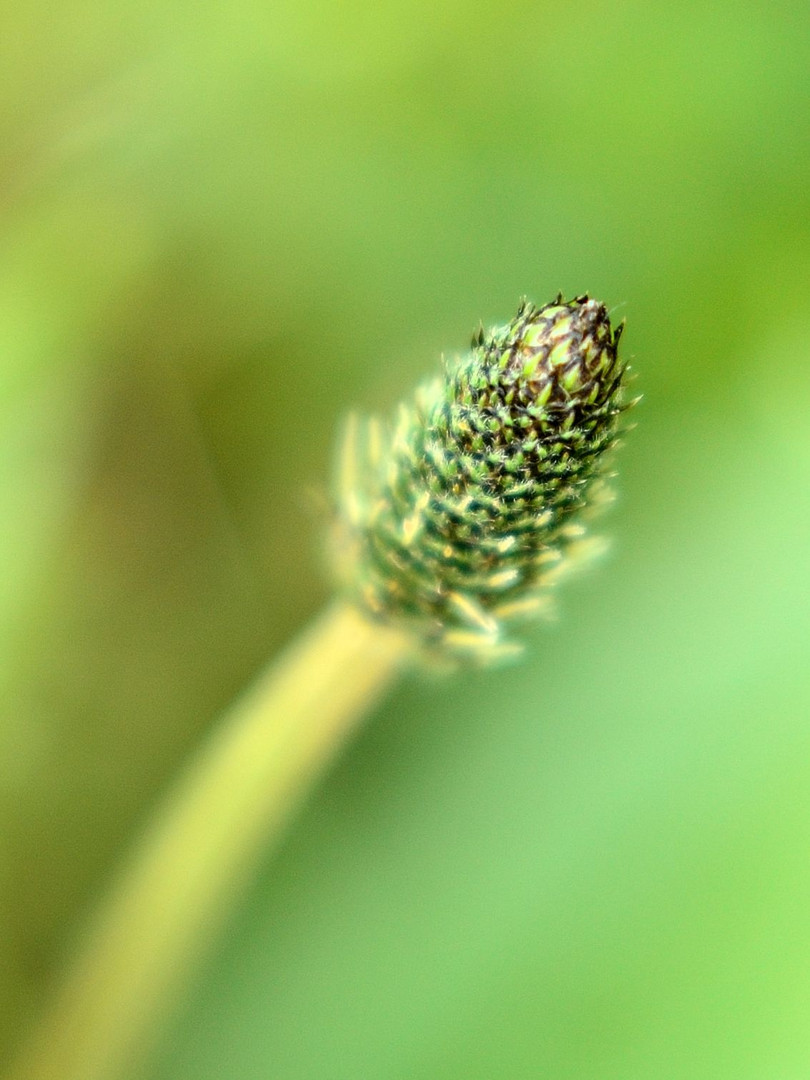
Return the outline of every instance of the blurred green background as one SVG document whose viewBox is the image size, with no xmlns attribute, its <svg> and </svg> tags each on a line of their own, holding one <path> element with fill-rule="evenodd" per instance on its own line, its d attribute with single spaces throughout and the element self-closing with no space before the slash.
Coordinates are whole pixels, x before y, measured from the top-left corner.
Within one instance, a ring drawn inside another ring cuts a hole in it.
<svg viewBox="0 0 810 1080">
<path fill-rule="evenodd" d="M 525 664 L 448 681 L 412 678 L 397 689 L 314 795 L 278 857 L 267 864 L 153 1061 L 137 1080 L 525 1080 L 803 1080 L 810 1075 L 810 423 L 810 13 L 805 2 L 435 4 L 421 0 L 107 4 L 99 0 L 32 1 L 4 11 L 0 54 L 0 708 L 0 1043 L 9 1049 L 25 1027 L 55 966 L 149 807 L 234 694 L 325 600 L 318 510 L 338 421 L 350 406 L 386 411 L 446 352 L 464 349 L 476 324 L 506 321 L 523 293 L 537 301 L 588 290 L 629 321 L 624 343 L 646 397 L 621 456 L 621 500 L 606 529 L 616 538 L 610 561 L 566 590 L 559 624 L 532 631 Z"/>
</svg>

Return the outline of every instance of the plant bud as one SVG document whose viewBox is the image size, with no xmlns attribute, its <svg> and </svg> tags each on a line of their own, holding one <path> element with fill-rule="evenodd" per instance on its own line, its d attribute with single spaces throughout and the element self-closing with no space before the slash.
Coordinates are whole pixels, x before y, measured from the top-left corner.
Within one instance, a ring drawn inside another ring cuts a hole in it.
<svg viewBox="0 0 810 1080">
<path fill-rule="evenodd" d="M 623 368 L 616 353 L 622 326 L 613 331 L 604 305 L 583 295 L 567 303 L 560 297 L 540 309 L 523 302 L 511 324 L 475 335 L 470 353 L 446 365 L 445 378 L 423 386 L 393 426 L 353 420 L 344 444 L 333 545 L 339 579 L 354 600 L 375 618 L 407 626 L 431 650 L 489 661 L 511 650 L 505 631 L 512 621 L 548 611 L 551 585 L 602 544 L 584 540 L 583 519 L 606 503 L 605 456 L 616 440 L 622 405 Z"/>
</svg>

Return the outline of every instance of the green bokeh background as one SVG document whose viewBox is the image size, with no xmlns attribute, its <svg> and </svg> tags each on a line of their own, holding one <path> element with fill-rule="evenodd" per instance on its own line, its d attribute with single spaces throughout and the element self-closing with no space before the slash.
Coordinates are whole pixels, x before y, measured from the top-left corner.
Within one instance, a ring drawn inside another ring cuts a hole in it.
<svg viewBox="0 0 810 1080">
<path fill-rule="evenodd" d="M 0 1043 L 11 1048 L 118 856 L 176 770 L 234 694 L 326 599 L 317 519 L 336 426 L 348 407 L 387 410 L 446 352 L 464 348 L 476 323 L 505 321 L 523 293 L 537 301 L 588 290 L 629 321 L 625 340 L 646 398 L 623 453 L 612 559 L 565 591 L 559 624 L 532 631 L 525 664 L 447 681 L 412 677 L 395 691 L 313 797 L 278 857 L 268 862 L 152 1062 L 137 1080 L 719 1080 L 805 1080 L 810 1072 L 810 16 L 805 1 L 784 2 L 435 4 L 417 0 L 133 4 L 33 1 L 4 11 L 0 60 L 0 742 Z"/>
</svg>

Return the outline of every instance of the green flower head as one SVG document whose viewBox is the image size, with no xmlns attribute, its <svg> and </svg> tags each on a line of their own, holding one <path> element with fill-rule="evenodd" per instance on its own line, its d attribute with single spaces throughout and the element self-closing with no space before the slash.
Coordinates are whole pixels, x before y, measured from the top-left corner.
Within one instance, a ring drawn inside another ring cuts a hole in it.
<svg viewBox="0 0 810 1080">
<path fill-rule="evenodd" d="M 352 421 L 344 443 L 333 548 L 343 587 L 375 618 L 407 626 L 426 646 L 441 652 L 490 660 L 509 650 L 505 632 L 512 621 L 547 610 L 551 585 L 600 545 L 584 539 L 584 519 L 607 502 L 605 454 L 616 442 L 621 412 L 624 368 L 617 356 L 622 325 L 613 331 L 605 305 L 582 295 L 567 303 L 560 297 L 540 309 L 524 301 L 512 323 L 474 336 L 470 353 L 447 364 L 444 377 L 420 388 L 413 403 L 402 407 L 397 425 Z"/>
</svg>

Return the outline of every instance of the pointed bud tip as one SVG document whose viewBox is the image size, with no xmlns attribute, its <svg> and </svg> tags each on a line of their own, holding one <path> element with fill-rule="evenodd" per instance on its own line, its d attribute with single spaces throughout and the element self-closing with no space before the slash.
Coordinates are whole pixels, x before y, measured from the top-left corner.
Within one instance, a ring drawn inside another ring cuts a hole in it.
<svg viewBox="0 0 810 1080">
<path fill-rule="evenodd" d="M 526 398 L 546 407 L 550 412 L 578 408 L 600 407 L 617 391 L 621 376 L 617 361 L 617 347 L 622 328 L 612 329 L 606 305 L 584 294 L 566 302 L 560 297 L 538 309 L 523 303 L 515 319 L 508 327 L 499 344 L 505 379 L 522 391 Z"/>
</svg>

